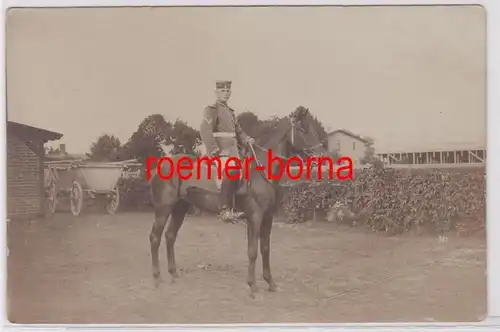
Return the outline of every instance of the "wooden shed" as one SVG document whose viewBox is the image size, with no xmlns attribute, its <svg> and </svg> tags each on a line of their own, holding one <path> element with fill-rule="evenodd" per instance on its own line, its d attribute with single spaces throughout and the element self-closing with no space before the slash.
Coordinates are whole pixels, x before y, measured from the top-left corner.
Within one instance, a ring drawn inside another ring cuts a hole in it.
<svg viewBox="0 0 500 332">
<path fill-rule="evenodd" d="M 19 123 L 7 121 L 7 216 L 9 219 L 32 218 L 45 215 L 44 161 L 45 153 L 44 144 L 49 141 L 59 140 L 63 135 L 58 133 L 35 127 Z"/>
</svg>

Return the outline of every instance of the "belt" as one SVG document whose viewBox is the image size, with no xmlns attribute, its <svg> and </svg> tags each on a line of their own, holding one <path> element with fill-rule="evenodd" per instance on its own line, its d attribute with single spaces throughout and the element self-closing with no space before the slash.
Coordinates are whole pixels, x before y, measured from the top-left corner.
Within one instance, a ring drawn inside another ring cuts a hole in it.
<svg viewBox="0 0 500 332">
<path fill-rule="evenodd" d="M 215 137 L 236 137 L 236 134 L 233 132 L 214 132 L 213 135 Z"/>
</svg>

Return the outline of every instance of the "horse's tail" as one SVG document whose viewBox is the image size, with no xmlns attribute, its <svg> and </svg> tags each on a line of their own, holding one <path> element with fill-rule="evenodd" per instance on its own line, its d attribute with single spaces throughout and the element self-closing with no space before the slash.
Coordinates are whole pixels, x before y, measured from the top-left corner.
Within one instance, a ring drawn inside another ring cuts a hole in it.
<svg viewBox="0 0 500 332">
<path fill-rule="evenodd" d="M 153 179 L 157 174 L 156 168 L 153 169 L 152 170 L 151 168 L 150 173 L 151 171 L 150 176 L 148 180 L 148 184 L 152 184 L 151 183 Z"/>
<path fill-rule="evenodd" d="M 156 205 L 155 201 L 155 187 L 154 182 L 157 177 L 158 179 L 158 172 L 156 168 L 155 169 L 151 169 L 150 176 L 148 180 L 149 192 L 153 205 Z M 177 197 L 180 197 L 181 191 L 182 181 L 179 176 L 174 176 L 170 179 L 166 180 L 160 179 L 164 181 L 168 181 L 168 185 L 172 186 L 176 189 L 176 193 Z M 160 194 L 157 191 L 156 194 Z"/>
</svg>

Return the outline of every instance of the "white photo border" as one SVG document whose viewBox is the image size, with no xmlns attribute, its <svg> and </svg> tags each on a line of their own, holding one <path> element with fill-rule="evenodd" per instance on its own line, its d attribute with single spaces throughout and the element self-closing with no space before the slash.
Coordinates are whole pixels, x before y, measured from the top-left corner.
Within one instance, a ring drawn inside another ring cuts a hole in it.
<svg viewBox="0 0 500 332">
<path fill-rule="evenodd" d="M 16 7 L 117 7 L 140 6 L 327 6 L 340 6 L 435 5 L 480 5 L 486 9 L 487 43 L 487 153 L 488 157 L 486 161 L 487 183 L 486 197 L 487 203 L 486 233 L 487 237 L 487 306 L 488 316 L 486 320 L 476 323 L 424 323 L 326 324 L 238 324 L 175 325 L 143 324 L 134 325 L 120 324 L 87 325 L 83 324 L 68 325 L 64 324 L 56 325 L 30 325 L 12 324 L 8 322 L 6 308 L 6 263 L 7 251 L 6 232 L 7 218 L 4 227 L 0 227 L 0 238 L 2 242 L 0 258 L 4 271 L 0 275 L 0 294 L 2 298 L 0 308 L 3 313 L 3 328 L 11 330 L 44 330 L 54 328 L 71 328 L 75 330 L 88 331 L 116 329 L 125 330 L 150 330 L 150 329 L 195 331 L 208 330 L 233 330 L 237 328 L 241 330 L 272 330 L 312 329 L 316 330 L 337 329 L 348 331 L 365 331 L 369 330 L 386 331 L 405 331 L 412 328 L 421 331 L 443 330 L 480 331 L 500 330 L 500 224 L 497 220 L 500 216 L 500 130 L 496 131 L 495 127 L 500 125 L 500 95 L 499 91 L 500 59 L 500 37 L 497 33 L 500 29 L 500 0 L 479 0 L 475 1 L 457 0 L 412 0 L 308 0 L 266 0 L 184 0 L 152 0 L 146 1 L 134 0 L 2 0 L 2 10 L 1 39 L 4 46 L 2 72 L 6 76 L 5 57 L 5 34 L 6 14 L 9 8 Z M 6 83 L 5 77 L 1 82 L 2 94 L 1 109 L 5 123 L 0 129 L 2 137 L 5 141 L 1 145 L 0 164 L 2 168 L 0 172 L 2 182 L 0 212 L 6 217 L 6 176 L 7 172 L 6 165 Z"/>
</svg>

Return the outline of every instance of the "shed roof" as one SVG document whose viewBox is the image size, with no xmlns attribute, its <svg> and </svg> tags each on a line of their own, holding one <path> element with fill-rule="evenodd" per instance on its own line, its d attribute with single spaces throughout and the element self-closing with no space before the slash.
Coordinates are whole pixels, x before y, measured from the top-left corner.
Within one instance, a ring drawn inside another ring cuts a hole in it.
<svg viewBox="0 0 500 332">
<path fill-rule="evenodd" d="M 40 128 L 27 125 L 11 121 L 7 121 L 7 133 L 11 134 L 24 141 L 43 141 L 44 143 L 50 141 L 58 140 L 62 138 L 63 134 L 47 130 Z"/>
</svg>

